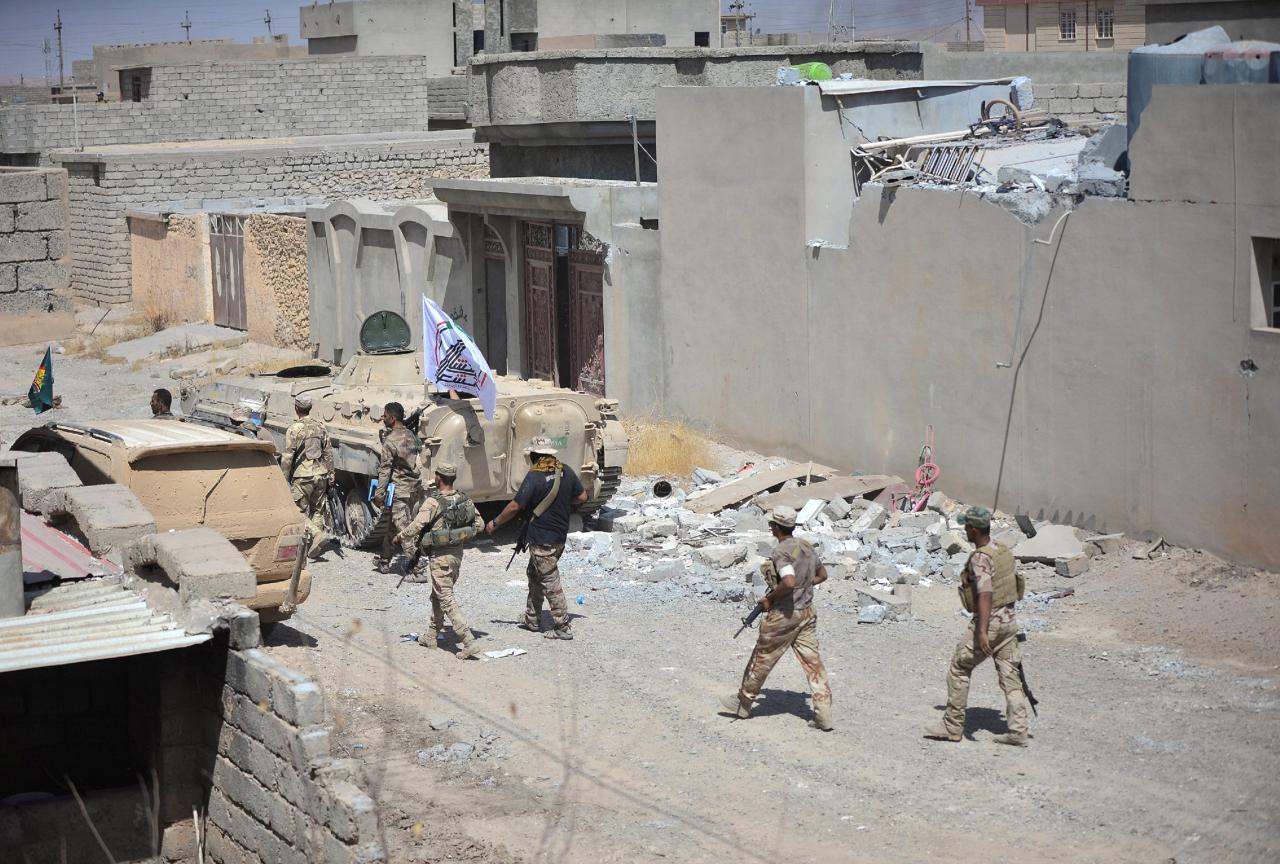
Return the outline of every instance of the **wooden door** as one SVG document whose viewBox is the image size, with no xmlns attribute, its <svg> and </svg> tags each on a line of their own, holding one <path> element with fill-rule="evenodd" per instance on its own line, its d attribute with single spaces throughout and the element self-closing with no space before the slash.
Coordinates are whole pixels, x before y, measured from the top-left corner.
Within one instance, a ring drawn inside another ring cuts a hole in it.
<svg viewBox="0 0 1280 864">
<path fill-rule="evenodd" d="M 603 346 L 604 331 L 603 288 L 604 254 L 595 250 L 573 249 L 569 251 L 570 349 L 570 367 L 574 379 L 570 384 L 571 388 L 603 397 L 605 393 Z"/>
<path fill-rule="evenodd" d="M 556 359 L 556 332 L 554 262 L 551 237 L 551 226 L 543 223 L 524 223 L 524 284 L 526 304 L 526 324 L 527 370 L 530 377 L 550 380 L 559 386 Z"/>
<path fill-rule="evenodd" d="M 240 330 L 247 330 L 247 309 L 244 285 L 244 217 L 216 215 L 210 216 L 210 248 L 212 263 L 214 324 Z"/>
</svg>

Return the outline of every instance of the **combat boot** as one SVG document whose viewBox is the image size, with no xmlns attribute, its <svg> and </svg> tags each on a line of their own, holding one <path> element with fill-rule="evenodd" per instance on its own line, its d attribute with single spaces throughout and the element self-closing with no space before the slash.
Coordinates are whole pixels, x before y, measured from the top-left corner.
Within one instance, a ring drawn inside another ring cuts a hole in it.
<svg viewBox="0 0 1280 864">
<path fill-rule="evenodd" d="M 812 728 L 821 731 L 828 732 L 834 729 L 827 712 L 815 712 L 814 716 L 807 724 Z"/>
<path fill-rule="evenodd" d="M 520 622 L 516 626 L 524 630 L 535 633 L 541 632 L 541 625 L 539 621 L 532 620 L 526 617 Z"/>
<path fill-rule="evenodd" d="M 566 624 L 547 631 L 543 633 L 544 638 L 550 639 L 567 640 L 572 640 L 574 637 L 570 626 L 567 622 Z"/>
<path fill-rule="evenodd" d="M 929 726 L 924 730 L 923 737 L 930 739 L 947 741 L 952 742 L 958 742 L 962 740 L 962 733 L 953 733 L 948 730 L 945 725 L 939 722 Z"/>
<path fill-rule="evenodd" d="M 437 631 L 434 627 L 420 634 L 417 639 L 418 644 L 427 648 L 438 648 Z"/>
<path fill-rule="evenodd" d="M 457 655 L 458 659 L 463 660 L 474 657 L 480 650 L 480 641 L 476 638 L 471 630 L 467 630 L 462 637 L 460 649 Z"/>
<path fill-rule="evenodd" d="M 739 719 L 748 719 L 751 715 L 751 706 L 743 703 L 738 693 L 736 692 L 721 697 L 720 704 L 728 711 L 734 714 Z"/>
<path fill-rule="evenodd" d="M 1028 735 L 1016 735 L 1011 733 L 997 736 L 993 740 L 997 743 L 1019 747 L 1024 747 L 1028 746 Z"/>
</svg>

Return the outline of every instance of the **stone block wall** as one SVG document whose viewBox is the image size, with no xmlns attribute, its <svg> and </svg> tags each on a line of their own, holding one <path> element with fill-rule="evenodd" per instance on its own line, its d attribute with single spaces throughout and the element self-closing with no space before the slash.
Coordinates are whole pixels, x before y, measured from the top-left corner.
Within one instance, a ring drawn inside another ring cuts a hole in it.
<svg viewBox="0 0 1280 864">
<path fill-rule="evenodd" d="M 0 312 L 17 313 L 46 310 L 51 303 L 60 308 L 66 305 L 65 290 L 68 284 L 67 245 L 67 174 L 63 170 L 0 168 Z"/>
<path fill-rule="evenodd" d="M 306 220 L 300 217 L 265 214 L 248 216 L 245 226 L 245 254 L 244 261 L 248 332 L 252 341 L 301 350 L 309 350 L 310 342 Z"/>
<path fill-rule="evenodd" d="M 427 197 L 436 177 L 462 178 L 488 176 L 488 148 L 475 144 L 467 134 L 407 140 L 346 142 L 243 151 L 132 151 L 113 155 L 58 154 L 68 171 L 72 292 L 75 297 L 99 304 L 119 304 L 131 301 L 130 237 L 125 212 L 131 208 L 162 201 L 211 198 L 357 196 L 390 200 L 413 200 Z"/>
<path fill-rule="evenodd" d="M 1125 123 L 1127 118 L 1126 95 L 1126 85 L 1122 83 L 1101 83 L 1041 84 L 1033 82 L 1034 108 L 1046 110 L 1063 121 L 1074 124 Z"/>
<path fill-rule="evenodd" d="M 423 57 L 402 56 L 321 58 L 269 61 L 212 62 L 152 67 L 149 97 L 141 102 L 90 102 L 77 105 L 18 105 L 0 108 L 0 153 L 41 154 L 59 148 L 183 141 L 427 130 L 434 95 L 440 109 L 457 114 L 455 91 L 465 85 L 465 76 L 435 76 Z"/>
</svg>

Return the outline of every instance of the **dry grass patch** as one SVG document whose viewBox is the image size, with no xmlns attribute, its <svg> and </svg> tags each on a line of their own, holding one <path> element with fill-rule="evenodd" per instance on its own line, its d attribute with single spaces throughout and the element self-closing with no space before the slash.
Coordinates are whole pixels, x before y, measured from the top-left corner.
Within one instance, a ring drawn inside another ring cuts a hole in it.
<svg viewBox="0 0 1280 864">
<path fill-rule="evenodd" d="M 130 340 L 147 334 L 137 327 L 128 327 L 124 328 L 116 328 L 100 333 L 79 335 L 63 343 L 66 354 L 109 364 L 116 364 L 125 362 L 122 358 L 106 353 L 109 348 L 121 342 Z"/>
<path fill-rule="evenodd" d="M 711 453 L 711 442 L 684 423 L 653 418 L 627 418 L 622 421 L 629 437 L 629 457 L 624 469 L 626 473 L 635 476 L 661 475 L 671 477 L 688 477 L 696 467 L 705 466 Z"/>
</svg>

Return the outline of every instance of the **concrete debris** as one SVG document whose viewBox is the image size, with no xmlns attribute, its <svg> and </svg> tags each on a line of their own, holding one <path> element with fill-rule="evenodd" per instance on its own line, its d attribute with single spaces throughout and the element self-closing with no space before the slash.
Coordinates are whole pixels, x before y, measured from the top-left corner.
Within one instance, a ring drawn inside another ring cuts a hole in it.
<svg viewBox="0 0 1280 864">
<path fill-rule="evenodd" d="M 650 569 L 642 574 L 646 581 L 655 582 L 660 582 L 677 580 L 683 575 L 685 568 L 682 562 L 678 559 L 662 559 L 654 563 Z"/>
<path fill-rule="evenodd" d="M 1082 554 L 1066 558 L 1060 558 L 1055 561 L 1055 571 L 1060 576 L 1070 578 L 1077 576 L 1087 571 L 1090 565 L 1090 559 L 1088 555 Z"/>
<path fill-rule="evenodd" d="M 706 546 L 696 550 L 694 554 L 694 559 L 713 569 L 726 569 L 744 560 L 747 555 L 747 548 L 745 544 Z"/>
<path fill-rule="evenodd" d="M 883 605 L 873 604 L 859 607 L 857 623 L 862 624 L 880 624 L 885 618 L 887 610 Z"/>
<path fill-rule="evenodd" d="M 457 724 L 456 721 L 451 718 L 437 718 L 430 721 L 430 728 L 435 731 L 443 731 Z"/>
<path fill-rule="evenodd" d="M 910 598 L 906 596 L 899 596 L 880 590 L 869 588 L 859 588 L 857 591 L 860 610 L 874 606 L 879 606 L 884 610 L 882 620 L 893 621 L 904 621 L 910 619 Z"/>
<path fill-rule="evenodd" d="M 847 517 L 852 509 L 851 505 L 842 498 L 836 498 L 827 502 L 823 510 L 824 514 L 834 521 L 838 521 Z"/>
<path fill-rule="evenodd" d="M 1068 558 L 1088 554 L 1080 531 L 1072 526 L 1061 525 L 1038 526 L 1037 536 L 1024 539 L 1012 549 L 1018 561 L 1054 564 L 1059 559 Z"/>
<path fill-rule="evenodd" d="M 889 518 L 889 512 L 882 506 L 873 502 L 864 510 L 862 515 L 854 522 L 852 528 L 854 532 L 870 530 L 878 530 L 884 527 Z"/>
<path fill-rule="evenodd" d="M 679 531 L 679 526 L 673 519 L 661 519 L 644 523 L 640 529 L 641 536 L 647 539 L 651 539 L 676 535 Z"/>
<path fill-rule="evenodd" d="M 696 468 L 692 475 L 693 483 L 697 486 L 714 485 L 718 485 L 724 482 L 724 478 L 719 473 L 703 468 Z"/>
<path fill-rule="evenodd" d="M 1128 131 L 1125 125 L 1114 124 L 1103 127 L 1086 141 L 1079 154 L 1078 165 L 1099 164 L 1111 169 L 1119 170 L 1128 147 Z"/>
<path fill-rule="evenodd" d="M 796 525 L 808 525 L 823 509 L 826 502 L 819 499 L 810 499 L 798 513 L 796 521 Z"/>
<path fill-rule="evenodd" d="M 1115 554 L 1123 550 L 1125 543 L 1125 538 L 1123 534 L 1114 534 L 1089 536 L 1086 541 L 1092 549 L 1094 554 L 1104 555 Z"/>
</svg>

